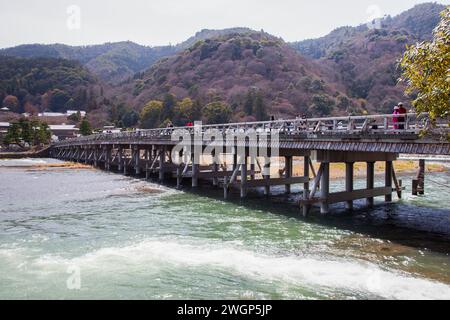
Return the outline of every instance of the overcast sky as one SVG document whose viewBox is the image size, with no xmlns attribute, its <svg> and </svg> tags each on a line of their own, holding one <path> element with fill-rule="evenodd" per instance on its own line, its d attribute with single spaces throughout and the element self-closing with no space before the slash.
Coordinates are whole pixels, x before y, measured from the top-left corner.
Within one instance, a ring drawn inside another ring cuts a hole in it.
<svg viewBox="0 0 450 320">
<path fill-rule="evenodd" d="M 376 16 L 388 14 L 395 15 L 425 1 L 415 0 L 240 0 L 21 0 L 0 0 L 0 47 L 8 47 L 28 43 L 62 43 L 74 45 L 82 45 L 129 40 L 146 45 L 156 45 L 175 44 L 183 41 L 203 28 L 215 29 L 242 26 L 258 30 L 262 29 L 287 41 L 295 41 L 322 36 L 339 26 L 361 24 Z M 450 0 L 442 0 L 437 2 L 449 5 Z"/>
</svg>

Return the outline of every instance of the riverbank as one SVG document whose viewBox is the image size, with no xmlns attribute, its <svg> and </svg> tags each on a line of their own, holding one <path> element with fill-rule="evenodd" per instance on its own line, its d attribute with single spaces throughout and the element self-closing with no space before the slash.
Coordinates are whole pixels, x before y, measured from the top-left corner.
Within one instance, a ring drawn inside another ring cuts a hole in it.
<svg viewBox="0 0 450 320">
<path fill-rule="evenodd" d="M 0 159 L 14 159 L 35 158 L 43 158 L 48 156 L 49 147 L 46 148 L 38 150 L 33 150 L 18 152 L 0 152 Z"/>
</svg>

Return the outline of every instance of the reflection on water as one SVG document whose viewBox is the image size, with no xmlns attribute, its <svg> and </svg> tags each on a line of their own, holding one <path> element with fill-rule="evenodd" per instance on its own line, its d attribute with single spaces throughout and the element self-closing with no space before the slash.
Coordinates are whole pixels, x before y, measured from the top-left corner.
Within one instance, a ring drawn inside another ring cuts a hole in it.
<svg viewBox="0 0 450 320">
<path fill-rule="evenodd" d="M 326 218 L 315 215 L 307 219 L 299 218 L 299 209 L 286 201 L 295 200 L 296 194 L 287 199 L 282 194 L 268 202 L 253 194 L 245 204 L 237 200 L 225 202 L 220 199 L 220 191 L 202 189 L 202 193 L 182 192 L 136 179 L 94 170 L 56 169 L 28 171 L 18 165 L 33 165 L 37 160 L 9 162 L 0 161 L 0 298 L 132 298 L 155 299 L 197 298 L 274 299 L 341 299 L 364 298 L 411 299 L 450 298 L 449 246 L 450 236 L 449 222 L 450 213 L 447 193 L 441 185 L 430 182 L 427 186 L 427 196 L 418 198 L 406 195 L 402 201 L 391 205 L 380 205 L 369 211 L 359 202 L 351 215 L 340 205 L 333 207 L 334 214 Z M 74 266 L 80 269 L 81 290 L 68 290 L 67 282 Z M 446 185 L 450 180 L 449 175 L 440 173 L 429 177 Z M 341 189 L 340 182 L 335 181 L 332 188 Z"/>
</svg>

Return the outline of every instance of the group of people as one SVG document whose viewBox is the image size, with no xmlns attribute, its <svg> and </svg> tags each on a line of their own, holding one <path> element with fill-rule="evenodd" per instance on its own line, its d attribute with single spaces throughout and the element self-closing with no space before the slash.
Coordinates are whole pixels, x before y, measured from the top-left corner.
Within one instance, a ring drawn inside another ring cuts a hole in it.
<svg viewBox="0 0 450 320">
<path fill-rule="evenodd" d="M 174 128 L 174 126 L 172 122 L 170 121 L 168 122 L 166 127 L 169 128 Z M 184 125 L 187 127 L 192 127 L 195 125 L 191 122 L 188 122 Z"/>
</svg>

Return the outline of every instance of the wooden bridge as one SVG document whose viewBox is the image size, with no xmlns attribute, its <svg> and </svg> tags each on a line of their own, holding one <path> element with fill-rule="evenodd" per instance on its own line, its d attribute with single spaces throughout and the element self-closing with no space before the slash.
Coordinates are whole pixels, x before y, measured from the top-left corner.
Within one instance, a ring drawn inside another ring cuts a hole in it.
<svg viewBox="0 0 450 320">
<path fill-rule="evenodd" d="M 247 197 L 247 190 L 251 188 L 263 188 L 265 195 L 270 195 L 272 186 L 283 185 L 287 193 L 291 193 L 291 185 L 303 184 L 303 194 L 299 202 L 305 216 L 311 205 L 319 203 L 323 214 L 329 213 L 329 204 L 345 202 L 350 210 L 355 199 L 366 199 L 368 205 L 372 207 L 375 197 L 384 196 L 387 202 L 392 201 L 392 193 L 396 192 L 401 198 L 402 183 L 397 180 L 393 164 L 400 154 L 421 154 L 450 155 L 450 143 L 446 140 L 449 133 L 448 122 L 432 126 L 427 115 L 406 114 L 403 122 L 393 122 L 394 115 L 388 115 L 282 120 L 266 122 L 240 123 L 146 130 L 109 134 L 99 134 L 62 141 L 54 144 L 50 152 L 51 156 L 62 160 L 82 162 L 109 170 L 116 170 L 125 174 L 145 175 L 146 179 L 155 175 L 160 182 L 172 178 L 177 180 L 177 185 L 180 189 L 184 179 L 189 179 L 193 188 L 198 187 L 200 179 L 209 182 L 215 187 L 223 187 L 225 199 L 229 197 L 231 189 L 238 189 L 242 198 Z M 330 163 L 346 163 L 345 191 L 330 193 Z M 355 162 L 367 162 L 366 188 L 355 191 L 353 183 Z M 375 164 L 379 161 L 385 162 L 384 187 L 375 187 Z M 294 157 L 302 158 L 303 162 L 302 176 L 293 176 Z M 279 162 L 284 165 L 276 172 L 270 168 Z M 312 159 L 321 164 L 316 173 Z M 423 179 L 418 183 L 423 189 Z M 426 130 L 426 136 L 421 135 Z"/>
</svg>

